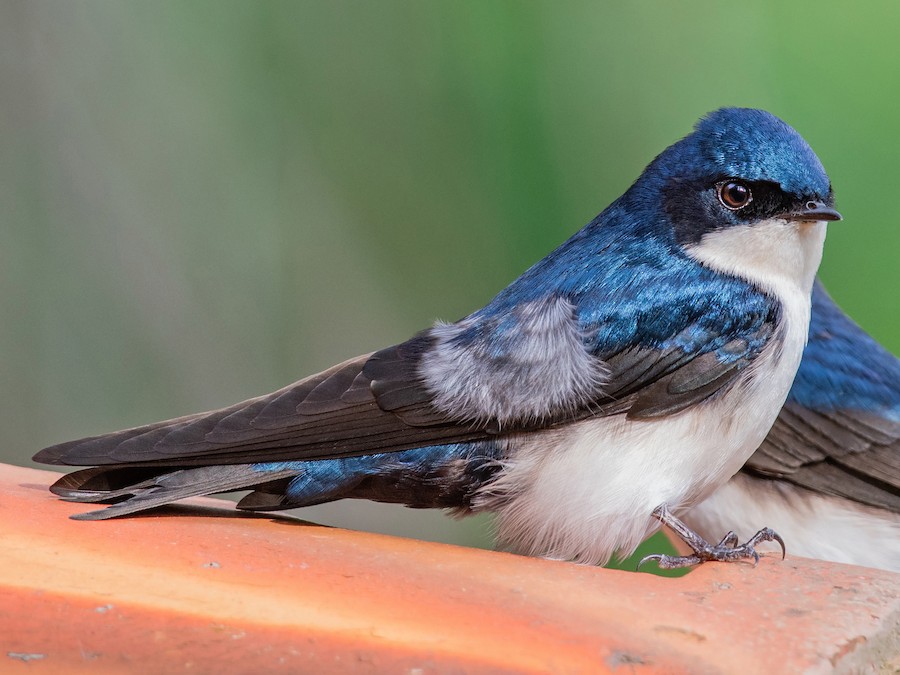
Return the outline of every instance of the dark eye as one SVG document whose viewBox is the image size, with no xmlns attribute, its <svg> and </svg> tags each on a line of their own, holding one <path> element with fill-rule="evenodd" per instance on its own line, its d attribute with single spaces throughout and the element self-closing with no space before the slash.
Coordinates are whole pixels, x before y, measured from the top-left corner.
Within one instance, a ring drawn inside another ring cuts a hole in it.
<svg viewBox="0 0 900 675">
<path fill-rule="evenodd" d="M 737 210 L 743 208 L 752 201 L 752 196 L 750 188 L 746 184 L 735 181 L 727 181 L 718 184 L 718 197 L 723 206 L 731 210 Z"/>
</svg>

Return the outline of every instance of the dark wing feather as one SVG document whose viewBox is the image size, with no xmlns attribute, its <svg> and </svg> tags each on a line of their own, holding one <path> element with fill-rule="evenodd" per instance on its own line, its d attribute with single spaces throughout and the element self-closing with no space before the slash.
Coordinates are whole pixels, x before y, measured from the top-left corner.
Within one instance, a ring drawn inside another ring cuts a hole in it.
<svg viewBox="0 0 900 675">
<path fill-rule="evenodd" d="M 848 411 L 825 413 L 811 410 L 790 402 L 784 408 L 765 441 L 745 465 L 743 472 L 760 477 L 777 478 L 820 493 L 846 498 L 861 504 L 887 509 L 900 514 L 900 423 L 864 412 Z"/>
<path fill-rule="evenodd" d="M 364 376 L 370 379 L 372 392 L 381 408 L 400 416 L 407 425 L 418 427 L 427 427 L 446 424 L 446 416 L 431 406 L 432 396 L 419 376 L 419 364 L 422 357 L 433 344 L 432 340 L 423 333 L 405 342 L 376 352 L 368 360 L 363 369 Z M 486 424 L 480 427 L 487 430 Z"/>
<path fill-rule="evenodd" d="M 714 351 L 688 351 L 681 347 L 655 348 L 637 347 L 606 358 L 613 376 L 607 386 L 608 396 L 614 400 L 619 410 L 625 409 L 630 419 L 648 419 L 677 413 L 727 388 L 745 367 L 749 366 L 771 337 L 774 330 L 774 318 L 769 318 L 746 337 L 735 338 Z"/>
<path fill-rule="evenodd" d="M 349 456 L 483 438 L 486 434 L 470 426 L 443 419 L 426 428 L 410 426 L 399 417 L 380 408 L 369 386 L 370 380 L 360 373 L 369 356 L 362 356 L 304 380 L 272 394 L 219 410 L 99 436 L 64 443 L 44 449 L 35 456 L 36 461 L 52 464 L 83 465 L 109 465 L 114 464 L 187 466 L 315 459 L 338 456 Z"/>
</svg>

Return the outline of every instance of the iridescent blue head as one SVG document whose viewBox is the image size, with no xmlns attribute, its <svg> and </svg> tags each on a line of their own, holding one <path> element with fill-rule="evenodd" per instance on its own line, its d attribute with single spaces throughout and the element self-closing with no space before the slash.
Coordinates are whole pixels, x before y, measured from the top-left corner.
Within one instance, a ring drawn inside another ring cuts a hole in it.
<svg viewBox="0 0 900 675">
<path fill-rule="evenodd" d="M 772 114 L 761 110 L 738 108 L 722 108 L 700 120 L 692 133 L 660 154 L 634 186 L 637 195 L 662 194 L 662 206 L 671 219 L 679 244 L 695 243 L 705 233 L 735 225 L 750 225 L 775 219 L 791 221 L 823 221 L 840 220 L 840 214 L 834 210 L 834 199 L 830 181 L 820 161 L 808 144 L 794 129 Z"/>
</svg>

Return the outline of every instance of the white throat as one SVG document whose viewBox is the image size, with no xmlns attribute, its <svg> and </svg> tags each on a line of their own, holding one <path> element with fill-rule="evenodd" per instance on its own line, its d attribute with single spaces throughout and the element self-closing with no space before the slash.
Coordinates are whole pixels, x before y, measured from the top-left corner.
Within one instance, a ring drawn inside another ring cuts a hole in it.
<svg viewBox="0 0 900 675">
<path fill-rule="evenodd" d="M 688 255 L 714 270 L 737 276 L 752 282 L 779 300 L 783 300 L 783 293 L 799 292 L 809 297 L 815 275 L 821 260 L 827 224 L 823 221 L 801 222 L 773 219 L 753 225 L 734 226 L 704 234 L 699 243 L 686 248 Z"/>
</svg>

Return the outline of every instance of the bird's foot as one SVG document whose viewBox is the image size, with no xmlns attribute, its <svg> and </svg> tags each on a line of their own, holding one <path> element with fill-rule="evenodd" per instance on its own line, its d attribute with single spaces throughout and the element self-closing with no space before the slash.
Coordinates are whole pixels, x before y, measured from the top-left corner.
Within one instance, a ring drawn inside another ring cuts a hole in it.
<svg viewBox="0 0 900 675">
<path fill-rule="evenodd" d="M 754 547 L 762 542 L 775 541 L 781 546 L 783 559 L 786 552 L 784 541 L 776 532 L 767 527 L 762 529 L 743 545 L 738 545 L 738 536 L 733 532 L 728 532 L 716 546 L 710 544 L 671 513 L 665 503 L 654 509 L 652 516 L 667 526 L 695 552 L 691 555 L 679 556 L 672 556 L 661 554 L 646 555 L 638 564 L 638 569 L 648 561 L 655 560 L 661 569 L 675 569 L 697 565 L 708 561 L 731 562 L 753 559 L 754 567 L 758 564 L 760 557 Z"/>
</svg>

